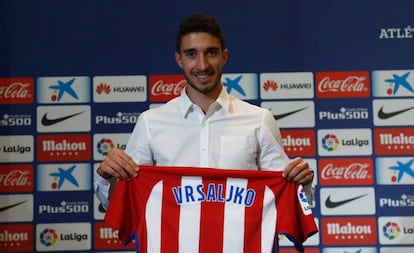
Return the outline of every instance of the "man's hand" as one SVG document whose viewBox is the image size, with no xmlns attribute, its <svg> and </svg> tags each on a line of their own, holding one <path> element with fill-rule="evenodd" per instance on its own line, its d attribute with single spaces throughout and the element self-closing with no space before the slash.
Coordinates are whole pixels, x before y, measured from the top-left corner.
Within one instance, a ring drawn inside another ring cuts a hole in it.
<svg viewBox="0 0 414 253">
<path fill-rule="evenodd" d="M 138 172 L 139 168 L 132 158 L 123 151 L 119 149 L 115 149 L 115 150 L 106 156 L 97 170 L 97 173 L 102 177 L 106 179 L 116 178 L 119 179 L 127 179 L 131 177 L 136 177 Z"/>
<path fill-rule="evenodd" d="M 303 160 L 302 158 L 298 157 L 289 162 L 289 163 L 285 168 L 283 172 L 283 176 L 287 178 L 287 180 L 291 180 L 295 182 L 299 183 L 303 185 L 307 185 L 313 181 L 314 174 L 308 163 Z"/>
</svg>

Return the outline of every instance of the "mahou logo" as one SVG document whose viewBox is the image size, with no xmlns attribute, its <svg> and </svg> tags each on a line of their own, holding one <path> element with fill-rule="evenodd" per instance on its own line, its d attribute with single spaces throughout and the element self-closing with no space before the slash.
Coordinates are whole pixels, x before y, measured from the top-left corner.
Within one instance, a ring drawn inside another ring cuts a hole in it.
<svg viewBox="0 0 414 253">
<path fill-rule="evenodd" d="M 321 228 L 322 234 L 322 240 L 323 244 L 328 245 L 356 245 L 360 244 L 369 245 L 373 245 L 377 243 L 377 238 L 376 219 L 373 217 L 360 217 L 352 218 L 349 217 L 345 218 L 322 218 L 322 223 Z"/>
<path fill-rule="evenodd" d="M 77 135 L 39 135 L 37 139 L 37 160 L 42 162 L 49 161 L 89 161 L 91 158 L 91 136 L 87 134 L 81 134 Z"/>
<path fill-rule="evenodd" d="M 316 152 L 316 147 L 315 134 L 314 130 L 281 130 L 281 133 L 283 140 L 284 149 L 288 156 L 314 156 Z"/>
<path fill-rule="evenodd" d="M 366 97 L 370 97 L 370 79 L 368 71 L 361 71 L 357 72 L 317 72 L 315 78 L 317 86 L 317 91 L 316 96 L 319 98 L 339 98 L 343 97 L 345 98 Z"/>
<path fill-rule="evenodd" d="M 321 158 L 318 163 L 318 168 L 320 169 L 319 176 L 320 176 L 319 180 L 320 184 L 326 186 L 349 185 L 371 185 L 374 183 L 374 179 L 373 160 L 370 158 L 331 158 L 329 159 Z"/>
<path fill-rule="evenodd" d="M 375 153 L 378 155 L 410 155 L 414 154 L 414 133 L 412 128 L 379 128 L 374 130 L 375 142 Z"/>
<path fill-rule="evenodd" d="M 34 102 L 34 83 L 33 78 L 0 78 L 0 104 L 29 104 Z"/>
<path fill-rule="evenodd" d="M 20 165 L 4 165 L 0 166 L 0 192 L 29 192 L 33 191 L 34 187 L 34 172 L 33 165 Z"/>
<path fill-rule="evenodd" d="M 121 250 L 128 249 L 135 249 L 135 241 L 133 241 L 127 245 L 125 247 L 118 238 L 118 233 L 119 231 L 114 229 L 104 222 L 96 222 L 94 225 L 94 248 L 100 250 L 112 250 L 123 249 Z"/>
<path fill-rule="evenodd" d="M 187 83 L 183 75 L 155 75 L 149 77 L 150 95 L 150 102 L 165 102 L 180 95 L 181 92 L 185 87 Z"/>
<path fill-rule="evenodd" d="M 0 252 L 33 252 L 34 238 L 33 232 L 33 228 L 31 224 L 6 224 L 4 225 L 0 225 L 0 237 L 1 247 Z"/>
</svg>

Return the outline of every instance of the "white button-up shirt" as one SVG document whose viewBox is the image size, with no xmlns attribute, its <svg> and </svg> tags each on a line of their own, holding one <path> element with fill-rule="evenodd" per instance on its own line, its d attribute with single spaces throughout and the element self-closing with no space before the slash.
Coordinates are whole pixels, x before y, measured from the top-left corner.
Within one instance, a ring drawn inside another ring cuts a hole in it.
<svg viewBox="0 0 414 253">
<path fill-rule="evenodd" d="M 208 167 L 226 169 L 261 170 L 283 170 L 289 160 L 282 146 L 282 140 L 279 129 L 273 116 L 270 111 L 248 103 L 229 95 L 223 88 L 218 98 L 209 108 L 205 115 L 199 106 L 194 105 L 183 90 L 181 96 L 170 101 L 163 106 L 146 111 L 141 114 L 129 140 L 126 151 L 138 164 L 177 166 Z"/>
<path fill-rule="evenodd" d="M 162 106 L 145 111 L 140 116 L 131 135 L 125 151 L 134 159 L 137 164 L 175 166 L 209 167 L 223 169 L 264 170 L 282 171 L 290 160 L 283 149 L 281 134 L 273 115 L 269 110 L 253 105 L 232 96 L 223 89 L 218 98 L 209 108 L 205 115 L 200 107 L 192 103 L 184 89 L 180 97 L 171 100 Z M 107 191 L 108 184 L 99 186 L 100 182 L 94 188 L 99 191 Z M 98 197 L 102 195 L 107 196 L 106 192 L 98 192 Z"/>
</svg>

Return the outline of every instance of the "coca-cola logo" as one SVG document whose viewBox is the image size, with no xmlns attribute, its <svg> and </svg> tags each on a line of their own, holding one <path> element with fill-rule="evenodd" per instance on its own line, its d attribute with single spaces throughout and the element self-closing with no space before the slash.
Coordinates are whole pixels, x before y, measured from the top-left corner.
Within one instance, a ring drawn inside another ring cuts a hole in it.
<svg viewBox="0 0 414 253">
<path fill-rule="evenodd" d="M 321 92 L 363 92 L 366 84 L 365 82 L 366 78 L 365 76 L 349 76 L 344 79 L 340 80 L 333 80 L 329 77 L 331 76 L 325 76 L 320 82 L 318 86 L 318 90 Z"/>
<path fill-rule="evenodd" d="M 356 179 L 368 179 L 369 175 L 369 170 L 370 164 L 366 163 L 360 163 L 354 162 L 356 163 L 352 163 L 347 166 L 339 166 L 335 167 L 333 163 L 328 163 L 321 171 L 321 178 L 325 180 L 334 179 L 345 179 L 349 180 Z"/>
<path fill-rule="evenodd" d="M 31 182 L 29 177 L 31 173 L 31 171 L 27 170 L 11 170 L 11 171 L 4 173 L 0 174 L 0 187 L 21 187 L 28 186 L 32 183 Z"/>
<path fill-rule="evenodd" d="M 0 104 L 28 104 L 34 102 L 34 87 L 33 78 L 0 78 Z"/>
<path fill-rule="evenodd" d="M 5 98 L 9 99 L 16 98 L 24 98 L 28 97 L 32 95 L 29 91 L 28 87 L 30 86 L 30 83 L 24 83 L 14 82 L 16 83 L 12 83 L 8 86 L 1 86 L 0 89 L 0 98 Z"/>
<path fill-rule="evenodd" d="M 186 80 L 182 80 L 176 83 L 166 83 L 165 84 L 163 80 L 157 80 L 153 85 L 151 90 L 151 94 L 155 96 L 162 95 L 167 95 L 178 96 L 185 87 L 187 83 Z"/>
</svg>

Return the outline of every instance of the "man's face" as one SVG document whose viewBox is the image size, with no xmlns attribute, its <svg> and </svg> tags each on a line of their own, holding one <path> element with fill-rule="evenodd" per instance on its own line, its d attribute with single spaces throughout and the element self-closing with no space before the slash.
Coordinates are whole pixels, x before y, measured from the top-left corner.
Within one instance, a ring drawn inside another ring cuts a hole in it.
<svg viewBox="0 0 414 253">
<path fill-rule="evenodd" d="M 214 91 L 220 90 L 220 81 L 224 64 L 227 60 L 228 54 L 227 50 L 222 51 L 219 39 L 218 39 L 207 33 L 200 32 L 198 33 L 191 33 L 182 37 L 181 48 L 180 54 L 175 53 L 176 63 L 183 69 L 187 82 L 192 89 L 204 94 L 214 93 Z"/>
</svg>

